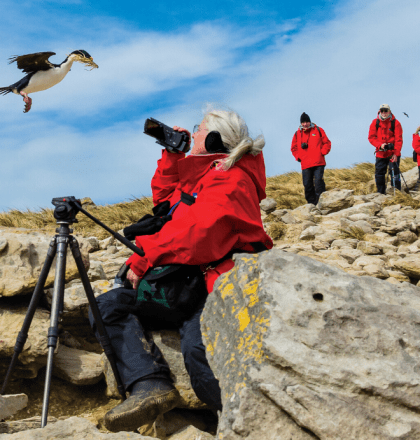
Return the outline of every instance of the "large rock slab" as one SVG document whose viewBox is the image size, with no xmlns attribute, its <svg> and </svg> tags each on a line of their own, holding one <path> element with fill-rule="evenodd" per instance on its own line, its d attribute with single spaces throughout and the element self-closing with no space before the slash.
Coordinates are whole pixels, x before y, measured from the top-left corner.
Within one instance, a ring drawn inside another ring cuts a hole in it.
<svg viewBox="0 0 420 440">
<path fill-rule="evenodd" d="M 225 440 L 241 439 L 306 440 L 317 438 L 322 440 L 375 439 L 420 439 L 420 347 L 418 343 L 418 324 L 420 320 L 420 297 L 418 288 L 407 284 L 396 285 L 370 277 L 358 277 L 308 258 L 275 249 L 255 256 L 235 256 L 235 267 L 219 278 L 205 306 L 202 321 L 202 332 L 210 364 L 222 387 L 223 412 L 219 423 L 218 438 Z"/>
<path fill-rule="evenodd" d="M 33 290 L 38 280 L 42 268 L 44 264 L 52 237 L 51 235 L 47 235 L 39 232 L 22 229 L 4 230 L 0 230 L 0 296 L 12 296 L 29 293 Z M 66 266 L 66 282 L 70 281 L 78 276 L 78 271 L 73 257 L 69 248 L 67 255 Z M 45 284 L 46 287 L 52 286 L 55 276 L 55 258 Z M 87 267 L 89 259 L 88 253 L 81 249 L 82 254 Z M 83 248 L 82 244 L 83 240 L 79 239 L 80 246 Z"/>
<path fill-rule="evenodd" d="M 84 418 L 76 417 L 72 417 L 65 420 L 61 420 L 51 424 L 47 424 L 44 428 L 39 428 L 11 434 L 0 434 L 0 440 L 53 440 L 51 439 L 86 440 L 156 440 L 151 437 L 132 432 L 107 433 L 101 432 L 96 428 L 94 424 Z"/>
</svg>

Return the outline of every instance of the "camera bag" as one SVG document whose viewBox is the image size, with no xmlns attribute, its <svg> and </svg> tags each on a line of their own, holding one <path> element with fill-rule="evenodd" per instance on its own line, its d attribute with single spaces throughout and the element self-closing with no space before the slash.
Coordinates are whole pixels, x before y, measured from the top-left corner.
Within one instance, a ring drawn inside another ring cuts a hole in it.
<svg viewBox="0 0 420 440">
<path fill-rule="evenodd" d="M 141 318 L 146 319 L 152 323 L 156 320 L 163 321 L 179 326 L 182 322 L 193 314 L 199 304 L 204 301 L 208 294 L 203 273 L 199 266 L 186 265 L 182 264 L 173 264 L 159 267 L 155 267 L 148 270 L 141 280 L 137 290 L 136 314 Z"/>
</svg>

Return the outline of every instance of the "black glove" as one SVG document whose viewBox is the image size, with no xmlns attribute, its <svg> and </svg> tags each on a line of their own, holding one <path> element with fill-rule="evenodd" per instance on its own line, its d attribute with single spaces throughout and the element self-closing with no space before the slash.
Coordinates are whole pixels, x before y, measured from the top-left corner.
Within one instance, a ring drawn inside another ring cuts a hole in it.
<svg viewBox="0 0 420 440">
<path fill-rule="evenodd" d="M 170 203 L 168 200 L 157 205 L 152 209 L 154 217 L 155 216 L 164 216 L 168 214 L 170 210 Z M 141 220 L 140 218 L 139 222 Z"/>
<path fill-rule="evenodd" d="M 171 215 L 167 215 L 160 217 L 152 216 L 148 213 L 138 221 L 138 222 L 128 227 L 124 228 L 123 232 L 125 237 L 129 240 L 133 240 L 137 236 L 148 235 L 152 235 L 160 231 L 163 226 L 167 221 L 171 220 L 172 216 Z"/>
</svg>

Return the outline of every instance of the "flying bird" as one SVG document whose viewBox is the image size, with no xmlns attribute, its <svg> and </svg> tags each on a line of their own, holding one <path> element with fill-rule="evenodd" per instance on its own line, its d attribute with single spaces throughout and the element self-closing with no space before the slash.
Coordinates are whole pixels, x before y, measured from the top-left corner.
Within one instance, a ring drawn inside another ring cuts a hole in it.
<svg viewBox="0 0 420 440">
<path fill-rule="evenodd" d="M 41 52 L 13 57 L 9 58 L 9 64 L 16 62 L 19 69 L 28 74 L 17 82 L 7 87 L 0 87 L 0 94 L 5 95 L 12 92 L 18 95 L 22 95 L 25 103 L 24 113 L 26 113 L 31 109 L 32 101 L 28 94 L 48 89 L 61 82 L 70 70 L 72 64 L 76 61 L 82 63 L 91 67 L 91 70 L 98 67 L 89 53 L 83 50 L 76 50 L 66 57 L 66 59 L 60 64 L 54 64 L 49 61 L 49 57 L 56 54 L 53 52 Z"/>
<path fill-rule="evenodd" d="M 403 114 L 407 116 L 408 117 L 410 116 L 406 113 L 404 111 Z"/>
</svg>

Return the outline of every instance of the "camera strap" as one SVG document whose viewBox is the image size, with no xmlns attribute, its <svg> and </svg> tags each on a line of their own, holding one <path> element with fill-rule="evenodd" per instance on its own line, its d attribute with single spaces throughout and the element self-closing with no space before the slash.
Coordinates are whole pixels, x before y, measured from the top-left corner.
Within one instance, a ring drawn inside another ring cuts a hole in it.
<svg viewBox="0 0 420 440">
<path fill-rule="evenodd" d="M 170 215 L 171 215 L 181 202 L 186 204 L 189 206 L 193 205 L 195 203 L 197 195 L 197 193 L 193 193 L 193 195 L 191 195 L 187 193 L 182 192 L 181 195 L 181 199 L 170 209 L 169 214 Z"/>
<path fill-rule="evenodd" d="M 391 124 L 390 131 L 395 132 L 395 118 L 393 119 L 391 119 Z M 380 124 L 380 120 L 381 119 L 377 118 L 376 123 L 376 132 L 378 129 Z"/>
</svg>

